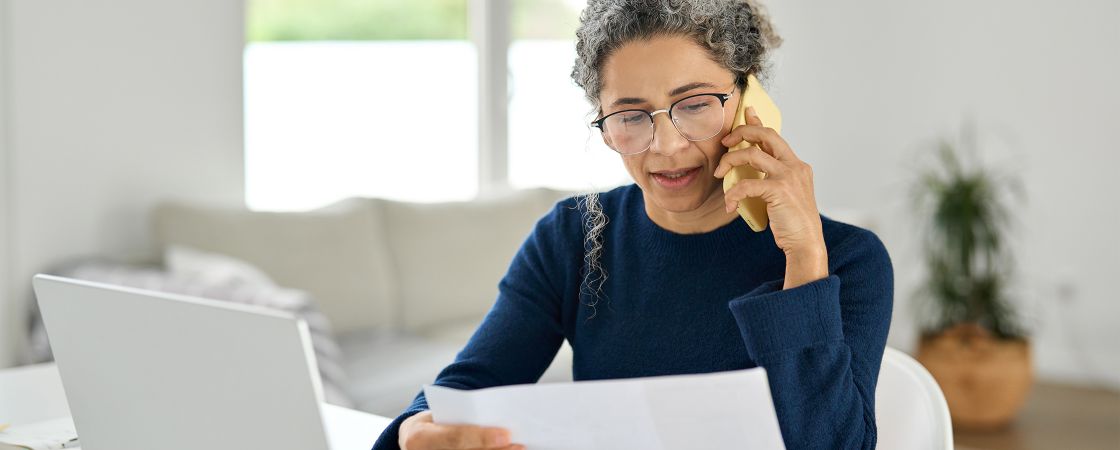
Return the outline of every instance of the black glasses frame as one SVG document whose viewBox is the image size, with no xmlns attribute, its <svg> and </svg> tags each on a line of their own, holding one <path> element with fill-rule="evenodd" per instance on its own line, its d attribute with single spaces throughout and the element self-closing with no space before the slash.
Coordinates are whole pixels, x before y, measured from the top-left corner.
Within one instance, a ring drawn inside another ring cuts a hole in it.
<svg viewBox="0 0 1120 450">
<path fill-rule="evenodd" d="M 604 125 L 605 120 L 614 115 L 626 112 L 642 112 L 648 116 L 651 124 L 655 121 L 653 116 L 663 112 L 669 115 L 671 122 L 675 123 L 671 112 L 675 106 L 679 103 L 689 99 L 701 96 L 715 96 L 721 101 L 721 108 L 725 107 L 725 103 L 732 95 L 734 91 L 734 86 L 731 93 L 700 93 L 688 96 L 673 102 L 668 108 L 654 111 L 648 111 L 641 109 L 629 109 L 617 111 L 607 115 L 597 120 L 590 122 L 590 126 L 597 128 L 602 132 L 606 131 Z"/>
</svg>

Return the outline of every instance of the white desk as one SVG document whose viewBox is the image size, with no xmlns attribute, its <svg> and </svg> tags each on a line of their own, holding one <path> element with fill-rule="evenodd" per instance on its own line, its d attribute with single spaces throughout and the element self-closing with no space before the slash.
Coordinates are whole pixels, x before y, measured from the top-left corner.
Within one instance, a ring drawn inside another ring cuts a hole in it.
<svg viewBox="0 0 1120 450">
<path fill-rule="evenodd" d="M 56 366 L 52 363 L 43 364 L 0 370 L 0 422 L 14 425 L 36 422 L 70 415 L 65 393 Z M 338 450 L 369 449 L 392 419 L 324 403 L 322 410 L 327 434 L 332 442 L 332 447 Z"/>
</svg>

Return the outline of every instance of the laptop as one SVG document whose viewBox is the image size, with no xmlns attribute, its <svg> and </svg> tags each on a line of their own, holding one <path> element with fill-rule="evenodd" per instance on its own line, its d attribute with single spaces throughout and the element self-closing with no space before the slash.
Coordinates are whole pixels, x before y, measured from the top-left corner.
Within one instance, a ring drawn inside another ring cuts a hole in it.
<svg viewBox="0 0 1120 450">
<path fill-rule="evenodd" d="M 32 281 L 82 450 L 190 450 L 298 449 L 315 450 L 368 449 L 391 420 L 322 403 L 322 389 L 306 323 L 291 314 L 264 308 L 39 274 Z"/>
</svg>

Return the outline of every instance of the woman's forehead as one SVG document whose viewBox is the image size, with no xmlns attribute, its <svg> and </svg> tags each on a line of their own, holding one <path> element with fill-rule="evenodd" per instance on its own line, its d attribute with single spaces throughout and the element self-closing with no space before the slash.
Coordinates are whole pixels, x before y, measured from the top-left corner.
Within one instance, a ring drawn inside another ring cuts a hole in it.
<svg viewBox="0 0 1120 450">
<path fill-rule="evenodd" d="M 707 51 L 691 40 L 683 37 L 660 37 L 647 40 L 633 41 L 624 45 L 611 55 L 603 66 L 602 83 L 600 98 L 604 105 L 609 105 L 621 98 L 640 98 L 652 101 L 667 98 L 673 89 L 695 82 L 704 82 L 719 86 L 725 85 L 730 77 L 730 71 L 710 59 Z"/>
</svg>

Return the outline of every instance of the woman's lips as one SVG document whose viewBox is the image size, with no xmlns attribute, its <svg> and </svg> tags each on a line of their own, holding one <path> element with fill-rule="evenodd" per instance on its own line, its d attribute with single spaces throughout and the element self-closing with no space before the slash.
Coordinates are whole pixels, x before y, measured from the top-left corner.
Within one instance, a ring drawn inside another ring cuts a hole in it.
<svg viewBox="0 0 1120 450">
<path fill-rule="evenodd" d="M 680 169 L 651 172 L 651 177 L 662 187 L 666 189 L 673 190 L 683 189 L 692 183 L 697 177 L 700 167 L 694 167 L 690 169 Z"/>
</svg>

